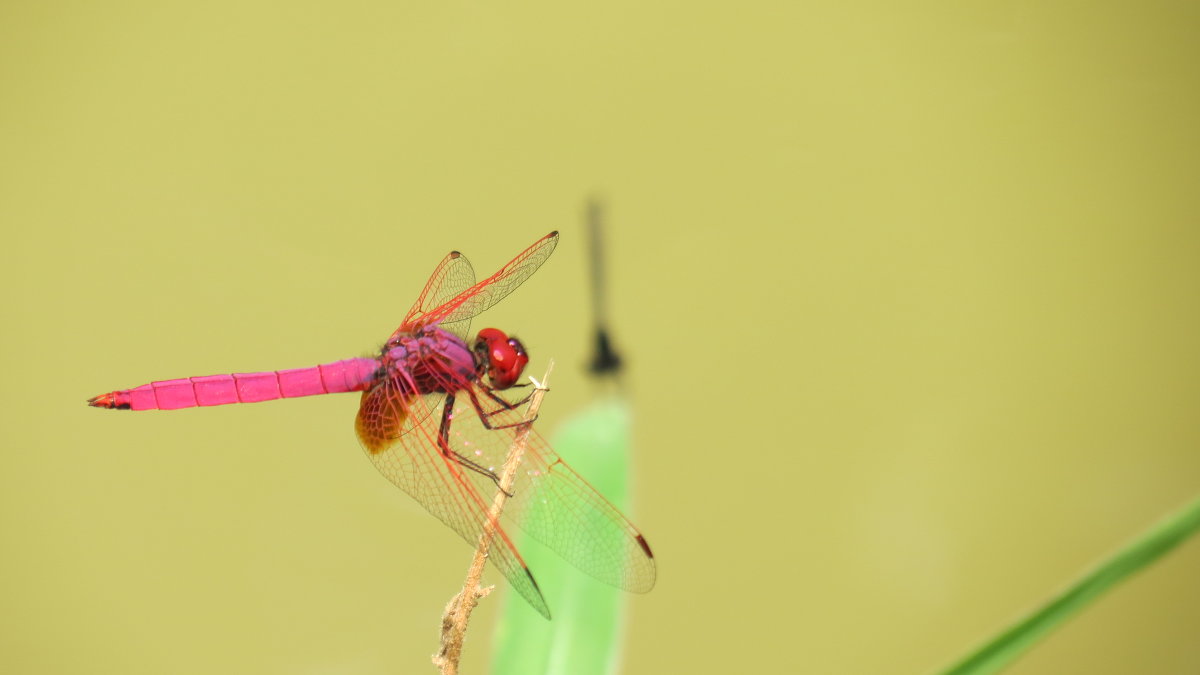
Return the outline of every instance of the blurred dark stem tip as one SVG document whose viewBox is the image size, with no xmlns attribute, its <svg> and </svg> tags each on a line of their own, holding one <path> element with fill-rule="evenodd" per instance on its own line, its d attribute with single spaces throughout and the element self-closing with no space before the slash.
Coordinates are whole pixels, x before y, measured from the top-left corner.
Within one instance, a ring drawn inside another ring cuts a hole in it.
<svg viewBox="0 0 1200 675">
<path fill-rule="evenodd" d="M 613 348 L 607 331 L 603 329 L 596 330 L 595 353 L 589 369 L 592 373 L 600 375 L 620 373 L 622 360 Z"/>
</svg>

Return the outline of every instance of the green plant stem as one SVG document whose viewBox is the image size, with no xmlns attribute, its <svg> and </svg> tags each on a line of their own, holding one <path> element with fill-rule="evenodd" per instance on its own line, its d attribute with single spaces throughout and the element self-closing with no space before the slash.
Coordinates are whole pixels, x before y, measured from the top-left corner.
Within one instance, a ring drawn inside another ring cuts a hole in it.
<svg viewBox="0 0 1200 675">
<path fill-rule="evenodd" d="M 1045 635 L 1130 575 L 1152 563 L 1200 530 L 1200 497 L 1161 522 L 1102 562 L 1093 570 L 1052 599 L 987 642 L 947 669 L 940 671 L 941 675 L 979 675 L 998 672 L 1019 657 Z"/>
</svg>

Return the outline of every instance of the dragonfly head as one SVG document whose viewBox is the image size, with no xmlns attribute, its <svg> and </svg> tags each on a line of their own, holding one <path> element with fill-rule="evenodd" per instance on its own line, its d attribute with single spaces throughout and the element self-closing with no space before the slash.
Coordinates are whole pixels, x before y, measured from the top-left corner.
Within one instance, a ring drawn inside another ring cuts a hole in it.
<svg viewBox="0 0 1200 675">
<path fill-rule="evenodd" d="M 510 388 L 516 383 L 529 359 L 521 342 L 514 337 L 511 338 L 498 329 L 487 328 L 480 331 L 474 346 L 474 352 L 477 370 L 480 376 L 486 375 L 492 388 L 500 390 Z"/>
</svg>

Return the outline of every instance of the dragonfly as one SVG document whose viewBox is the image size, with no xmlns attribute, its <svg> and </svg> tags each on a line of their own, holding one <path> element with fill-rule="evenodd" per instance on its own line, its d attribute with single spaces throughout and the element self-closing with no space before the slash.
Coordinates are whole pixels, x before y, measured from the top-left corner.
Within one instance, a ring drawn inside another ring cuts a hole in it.
<svg viewBox="0 0 1200 675">
<path fill-rule="evenodd" d="M 466 256 L 453 250 L 437 265 L 411 309 L 375 356 L 352 358 L 307 368 L 215 375 L 160 381 L 95 396 L 87 401 L 93 407 L 127 410 L 168 410 L 347 392 L 362 392 L 354 429 L 366 454 L 381 473 L 474 547 L 487 532 L 492 541 L 488 559 L 528 603 L 548 620 L 551 615 L 544 596 L 504 526 L 515 524 L 579 569 L 602 582 L 633 592 L 648 592 L 655 584 L 656 568 L 651 548 L 637 527 L 562 460 L 532 428 L 499 522 L 489 528 L 491 497 L 502 487 L 498 475 L 518 431 L 527 424 L 521 413 L 532 397 L 514 395 L 530 356 L 521 341 L 495 328 L 485 328 L 469 340 L 470 321 L 514 291 L 550 257 L 558 242 L 557 230 L 538 240 L 490 276 L 478 282 Z"/>
</svg>

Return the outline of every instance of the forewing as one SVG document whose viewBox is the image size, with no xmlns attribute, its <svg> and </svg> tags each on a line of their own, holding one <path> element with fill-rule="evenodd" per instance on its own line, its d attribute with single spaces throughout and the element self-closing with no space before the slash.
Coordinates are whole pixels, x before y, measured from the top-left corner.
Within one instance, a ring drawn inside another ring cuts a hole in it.
<svg viewBox="0 0 1200 675">
<path fill-rule="evenodd" d="M 439 323 L 442 327 L 469 320 L 495 304 L 509 294 L 528 278 L 549 258 L 558 242 L 558 232 L 551 232 L 518 255 L 494 274 L 462 291 L 452 298 L 424 314 L 421 320 L 426 323 Z"/>
<path fill-rule="evenodd" d="M 463 475 L 468 471 L 438 450 L 437 436 L 441 418 L 440 410 L 434 409 L 445 398 L 444 394 L 417 395 L 404 393 L 394 380 L 386 379 L 363 395 L 355 428 L 366 453 L 382 474 L 414 498 L 426 509 L 460 535 L 473 547 L 478 545 L 486 523 L 493 486 L 484 499 L 478 488 Z M 489 559 L 528 602 L 546 618 L 550 617 L 549 609 L 534 579 L 503 528 L 498 526 L 489 550 Z"/>
<path fill-rule="evenodd" d="M 411 331 L 419 327 L 433 322 L 430 313 L 451 301 L 476 284 L 473 269 L 466 256 L 457 251 L 452 251 L 440 262 L 431 275 L 417 300 L 406 315 L 401 325 L 393 335 Z M 450 326 L 443 324 L 443 328 L 452 332 L 465 339 L 469 326 L 469 321 L 462 321 Z"/>
<path fill-rule="evenodd" d="M 634 592 L 646 592 L 655 585 L 656 571 L 653 555 L 643 536 L 623 514 L 566 464 L 534 429 L 530 434 L 528 444 L 504 510 L 502 520 L 515 523 L 577 568 L 603 582 Z M 450 446 L 477 464 L 499 474 L 512 443 L 522 416 L 522 409 L 506 410 L 495 404 L 477 384 L 471 383 L 472 391 L 490 417 L 489 422 L 494 427 L 513 425 L 491 430 L 485 428 L 465 391 L 459 394 L 450 435 Z M 495 489 L 492 479 L 476 472 L 466 472 L 466 477 L 480 490 Z"/>
</svg>

